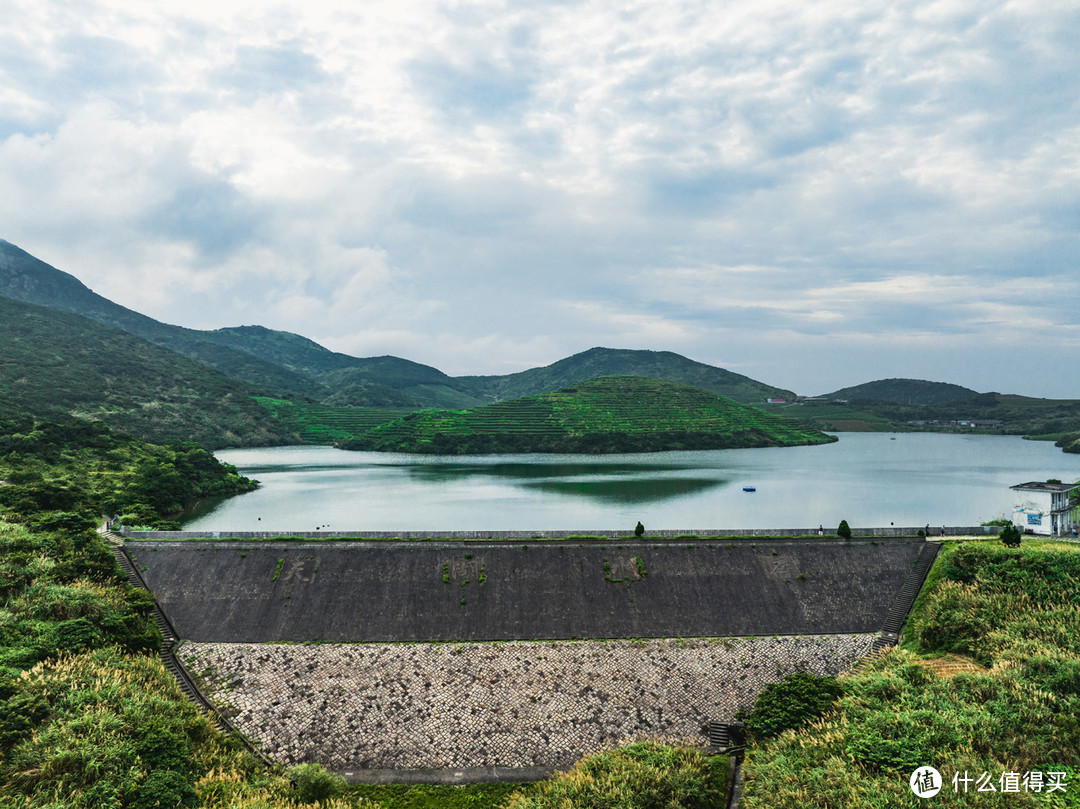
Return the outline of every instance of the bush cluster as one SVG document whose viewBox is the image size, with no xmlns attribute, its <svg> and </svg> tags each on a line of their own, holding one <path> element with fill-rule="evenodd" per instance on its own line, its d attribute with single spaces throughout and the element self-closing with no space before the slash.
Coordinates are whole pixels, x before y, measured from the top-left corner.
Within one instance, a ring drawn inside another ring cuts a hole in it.
<svg viewBox="0 0 1080 809">
<path fill-rule="evenodd" d="M 802 726 L 824 714 L 835 702 L 844 689 L 834 676 L 817 676 L 808 672 L 796 672 L 775 683 L 769 684 L 759 693 L 752 711 L 738 715 L 745 722 L 747 731 L 753 740 L 759 741 L 775 736 L 784 731 Z"/>
<path fill-rule="evenodd" d="M 709 757 L 697 749 L 650 742 L 639 743 L 586 757 L 565 774 L 561 774 L 534 789 L 515 794 L 507 803 L 507 809 L 573 809 L 591 807 L 618 807 L 622 809 L 650 809 L 664 807 L 679 807 L 683 809 L 710 809 L 721 804 L 725 794 L 728 765 L 726 756 Z"/>
</svg>

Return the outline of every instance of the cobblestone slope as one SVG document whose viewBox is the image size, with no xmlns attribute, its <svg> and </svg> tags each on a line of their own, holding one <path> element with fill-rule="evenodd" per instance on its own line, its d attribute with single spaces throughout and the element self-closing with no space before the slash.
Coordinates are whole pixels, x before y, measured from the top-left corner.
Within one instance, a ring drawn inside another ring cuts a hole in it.
<svg viewBox="0 0 1080 809">
<path fill-rule="evenodd" d="M 869 649 L 873 635 L 760 638 L 461 644 L 268 645 L 221 643 L 185 643 L 177 652 L 190 670 L 201 674 L 211 696 L 263 751 L 286 764 L 315 761 L 337 771 L 380 768 L 563 767 L 598 749 L 643 738 L 662 737 L 704 744 L 703 726 L 710 720 L 730 720 L 737 709 L 750 706 L 762 687 L 797 669 L 832 675 L 846 669 Z"/>
</svg>

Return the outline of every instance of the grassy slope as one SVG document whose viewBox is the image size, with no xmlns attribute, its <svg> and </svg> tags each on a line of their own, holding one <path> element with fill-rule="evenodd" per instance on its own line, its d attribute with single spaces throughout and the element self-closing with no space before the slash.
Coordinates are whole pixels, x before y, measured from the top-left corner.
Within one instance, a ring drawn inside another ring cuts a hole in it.
<svg viewBox="0 0 1080 809">
<path fill-rule="evenodd" d="M 905 648 L 893 650 L 856 673 L 843 677 L 844 693 L 830 713 L 805 728 L 788 731 L 748 752 L 743 806 L 778 808 L 914 807 L 926 804 L 907 787 L 907 778 L 917 766 L 933 765 L 945 776 L 946 788 L 933 801 L 942 806 L 1077 806 L 1080 753 L 1080 547 L 1063 543 L 1035 542 L 1013 551 L 994 542 L 948 543 L 939 557 L 909 621 Z M 1027 793 L 953 795 L 952 773 L 966 770 L 971 774 L 1059 770 L 1068 773 L 1068 796 Z M 945 653 L 962 655 L 972 670 L 981 664 L 983 672 L 938 675 L 933 660 Z"/>
<path fill-rule="evenodd" d="M 1065 433 L 1055 441 L 1055 445 L 1061 447 L 1065 453 L 1080 453 L 1080 432 Z"/>
<path fill-rule="evenodd" d="M 796 423 L 703 390 L 679 384 L 637 377 L 610 377 L 580 384 L 576 387 L 464 411 L 422 411 L 371 429 L 366 434 L 342 443 L 345 448 L 455 454 L 483 452 L 619 452 L 773 446 L 828 442 L 831 438 Z"/>
<path fill-rule="evenodd" d="M 210 446 L 284 444 L 295 436 L 251 398 L 259 390 L 177 353 L 80 316 L 0 297 L 0 417 L 30 416 L 61 421 L 73 416 L 100 419 L 114 427 L 154 441 L 195 440 Z"/>
</svg>

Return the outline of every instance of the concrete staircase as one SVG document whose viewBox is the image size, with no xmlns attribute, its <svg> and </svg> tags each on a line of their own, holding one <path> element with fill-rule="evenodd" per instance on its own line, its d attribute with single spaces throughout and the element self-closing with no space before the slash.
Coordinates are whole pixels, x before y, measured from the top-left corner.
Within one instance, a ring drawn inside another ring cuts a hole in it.
<svg viewBox="0 0 1080 809">
<path fill-rule="evenodd" d="M 940 542 L 926 542 L 891 606 L 879 634 L 872 643 L 868 657 L 873 656 L 898 644 L 907 617 L 940 550 Z M 861 662 L 854 667 L 857 671 L 864 663 Z"/>
</svg>

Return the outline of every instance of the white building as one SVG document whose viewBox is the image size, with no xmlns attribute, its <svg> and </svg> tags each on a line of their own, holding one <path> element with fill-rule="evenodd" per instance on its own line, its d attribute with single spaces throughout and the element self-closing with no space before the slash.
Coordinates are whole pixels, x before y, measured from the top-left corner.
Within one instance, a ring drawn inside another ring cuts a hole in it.
<svg viewBox="0 0 1080 809">
<path fill-rule="evenodd" d="M 1030 482 L 1009 487 L 1017 494 L 1012 516 L 1012 524 L 1024 532 L 1045 535 L 1067 535 L 1080 529 L 1080 509 L 1070 504 L 1070 493 L 1080 488 L 1080 484 L 1072 484 L 1037 482 Z"/>
</svg>

